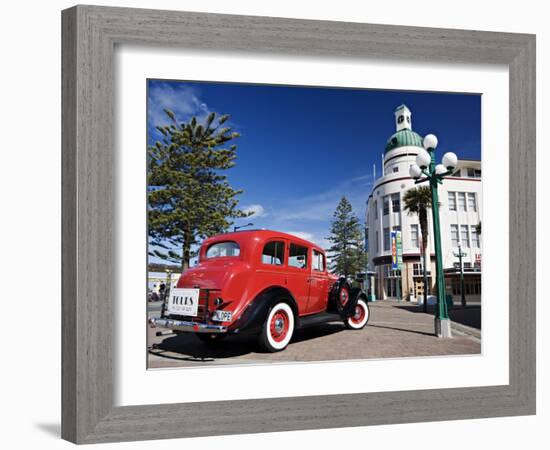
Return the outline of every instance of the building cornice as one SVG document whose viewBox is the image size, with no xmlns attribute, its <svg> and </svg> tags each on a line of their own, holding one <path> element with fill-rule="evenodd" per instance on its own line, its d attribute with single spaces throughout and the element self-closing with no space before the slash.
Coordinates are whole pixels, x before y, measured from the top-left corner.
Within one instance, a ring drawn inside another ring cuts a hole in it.
<svg viewBox="0 0 550 450">
<path fill-rule="evenodd" d="M 372 258 L 372 262 L 377 266 L 383 264 L 390 264 L 392 260 L 392 254 L 388 255 L 385 255 Z M 405 262 L 413 260 L 414 261 L 419 260 L 423 256 L 419 253 L 405 253 L 401 256 Z M 430 253 L 430 259 L 435 261 L 435 253 Z"/>
<path fill-rule="evenodd" d="M 383 181 L 373 187 L 373 188 L 370 195 L 371 197 L 374 191 L 382 186 L 391 182 L 407 180 L 415 180 L 411 177 L 397 177 L 399 178 L 394 178 Z M 456 177 L 452 177 L 448 176 L 444 178 L 447 180 L 466 181 L 480 182 L 483 180 L 480 178 Z"/>
</svg>

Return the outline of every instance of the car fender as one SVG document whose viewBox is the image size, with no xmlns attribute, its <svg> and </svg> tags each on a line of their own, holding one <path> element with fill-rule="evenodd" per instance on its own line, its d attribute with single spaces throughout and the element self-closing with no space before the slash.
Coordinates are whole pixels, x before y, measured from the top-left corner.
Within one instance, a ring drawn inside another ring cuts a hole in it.
<svg viewBox="0 0 550 450">
<path fill-rule="evenodd" d="M 357 287 L 352 287 L 350 290 L 350 299 L 344 308 L 343 313 L 347 319 L 355 314 L 355 308 L 359 299 L 362 298 L 366 301 L 367 297 L 365 293 L 361 288 Z"/>
<path fill-rule="evenodd" d="M 271 286 L 258 294 L 248 305 L 241 316 L 230 328 L 232 333 L 238 333 L 246 331 L 260 330 L 270 309 L 275 303 L 281 299 L 285 299 L 289 304 L 292 309 L 295 316 L 295 327 L 299 327 L 299 319 L 297 303 L 289 290 L 281 286 Z"/>
</svg>

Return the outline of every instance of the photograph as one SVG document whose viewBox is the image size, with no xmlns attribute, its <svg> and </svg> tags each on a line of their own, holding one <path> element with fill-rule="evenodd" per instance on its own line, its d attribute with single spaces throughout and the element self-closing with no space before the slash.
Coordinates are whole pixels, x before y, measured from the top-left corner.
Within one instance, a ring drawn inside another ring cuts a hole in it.
<svg viewBox="0 0 550 450">
<path fill-rule="evenodd" d="M 333 450 L 345 446 L 408 450 L 522 449 L 528 440 L 533 450 L 549 447 L 550 395 L 544 370 L 550 367 L 543 283 L 547 267 L 550 177 L 544 177 L 546 92 L 550 30 L 542 1 L 526 0 L 515 7 L 487 2 L 455 2 L 452 6 L 434 0 L 379 2 L 311 2 L 103 0 L 99 5 L 33 1 L 4 3 L 2 11 L 4 136 L 2 186 L 5 307 L 4 342 L 17 344 L 4 357 L 2 449 L 60 450 L 83 444 L 95 450 L 166 450 L 189 445 L 205 450 Z M 40 295 L 18 297 L 19 287 L 39 290 Z"/>
<path fill-rule="evenodd" d="M 147 273 L 147 368 L 152 369 L 215 366 L 481 354 L 482 266 L 482 94 L 454 92 L 425 92 L 355 88 L 256 84 L 160 79 L 147 79 Z"/>
</svg>

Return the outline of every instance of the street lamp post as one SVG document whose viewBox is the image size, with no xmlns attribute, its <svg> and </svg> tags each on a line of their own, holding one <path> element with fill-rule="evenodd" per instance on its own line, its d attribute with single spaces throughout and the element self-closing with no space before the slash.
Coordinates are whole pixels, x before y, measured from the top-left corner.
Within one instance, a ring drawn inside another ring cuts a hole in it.
<svg viewBox="0 0 550 450">
<path fill-rule="evenodd" d="M 435 328 L 435 334 L 439 337 L 452 337 L 450 322 L 447 306 L 445 299 L 445 285 L 443 267 L 441 236 L 439 213 L 438 185 L 442 183 L 443 178 L 451 173 L 457 164 L 457 156 L 453 153 L 449 152 L 444 155 L 442 159 L 442 164 L 435 165 L 435 150 L 438 142 L 435 135 L 429 134 L 424 139 L 423 143 L 425 150 L 421 150 L 416 158 L 416 163 L 410 167 L 410 174 L 417 184 L 428 181 L 430 186 L 431 193 L 434 236 L 434 247 L 436 258 L 436 273 L 437 305 L 434 322 Z"/>
<path fill-rule="evenodd" d="M 423 244 L 421 242 L 422 248 L 422 258 L 423 280 L 423 309 L 424 313 L 427 313 L 428 307 L 428 284 L 427 275 L 428 271 L 426 259 L 426 250 Z M 422 238 L 420 239 L 423 239 L 423 235 Z"/>
<path fill-rule="evenodd" d="M 248 224 L 240 226 L 234 226 L 233 228 L 233 232 L 235 232 L 240 229 L 251 226 L 255 225 L 252 223 L 248 223 Z"/>
<path fill-rule="evenodd" d="M 461 244 L 459 241 L 458 246 L 458 253 L 454 252 L 454 256 L 459 258 L 460 271 L 461 291 L 461 303 L 462 307 L 466 307 L 466 302 L 464 284 L 463 256 L 468 256 L 462 250 Z"/>
</svg>

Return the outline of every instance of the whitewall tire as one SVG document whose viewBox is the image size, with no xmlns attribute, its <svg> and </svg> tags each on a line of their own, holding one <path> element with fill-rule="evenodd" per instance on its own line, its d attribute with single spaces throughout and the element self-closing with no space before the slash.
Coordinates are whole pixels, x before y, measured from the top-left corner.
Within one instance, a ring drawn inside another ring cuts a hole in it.
<svg viewBox="0 0 550 450">
<path fill-rule="evenodd" d="M 369 319 L 370 315 L 369 309 L 367 304 L 365 300 L 359 299 L 356 306 L 354 315 L 346 319 L 345 324 L 349 329 L 358 330 L 362 329 L 367 323 Z"/>
<path fill-rule="evenodd" d="M 293 335 L 295 324 L 294 314 L 290 305 L 284 302 L 278 302 L 270 309 L 263 326 L 259 338 L 259 342 L 262 348 L 269 352 L 275 352 L 283 350 L 289 343 Z"/>
</svg>

